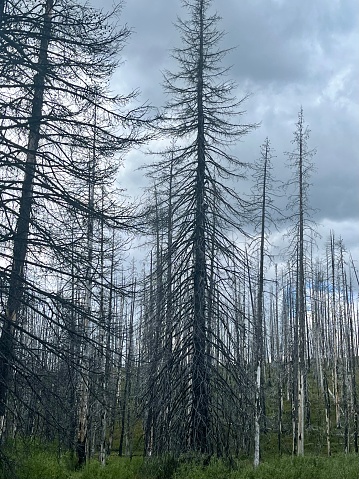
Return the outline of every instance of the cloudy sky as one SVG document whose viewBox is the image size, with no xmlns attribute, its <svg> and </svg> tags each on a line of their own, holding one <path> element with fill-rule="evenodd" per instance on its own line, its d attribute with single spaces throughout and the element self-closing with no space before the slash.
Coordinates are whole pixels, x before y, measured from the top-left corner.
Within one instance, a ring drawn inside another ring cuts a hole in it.
<svg viewBox="0 0 359 479">
<path fill-rule="evenodd" d="M 292 150 L 291 142 L 299 109 L 303 106 L 305 119 L 311 131 L 309 147 L 317 150 L 314 160 L 316 170 L 313 175 L 310 197 L 313 208 L 317 210 L 314 216 L 324 241 L 332 228 L 342 238 L 355 259 L 359 261 L 359 148 L 358 144 L 359 132 L 359 0 L 213 0 L 213 7 L 222 18 L 219 28 L 226 32 L 222 47 L 235 47 L 226 57 L 227 65 L 233 65 L 229 76 L 238 83 L 237 96 L 241 98 L 248 93 L 252 93 L 245 106 L 247 113 L 243 121 L 261 123 L 261 127 L 248 135 L 235 149 L 236 154 L 242 161 L 253 162 L 259 155 L 259 147 L 268 135 L 275 152 L 275 172 L 283 179 L 291 173 L 285 168 L 286 158 L 283 152 Z M 180 46 L 178 33 L 173 25 L 178 15 L 185 19 L 186 12 L 182 9 L 180 0 L 127 0 L 123 8 L 121 21 L 131 27 L 133 33 L 123 53 L 124 64 L 113 77 L 112 87 L 122 93 L 138 87 L 140 91 L 139 101 L 161 107 L 165 101 L 161 86 L 163 70 L 176 68 L 170 56 L 171 47 Z M 136 171 L 137 166 L 149 159 L 137 151 L 128 155 L 121 180 L 130 192 L 140 184 L 145 184 L 142 172 Z"/>
</svg>

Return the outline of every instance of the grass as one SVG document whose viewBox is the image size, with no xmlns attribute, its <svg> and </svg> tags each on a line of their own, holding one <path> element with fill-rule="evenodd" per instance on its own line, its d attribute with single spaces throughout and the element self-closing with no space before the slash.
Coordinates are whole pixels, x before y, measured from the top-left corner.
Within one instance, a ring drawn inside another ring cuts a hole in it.
<svg viewBox="0 0 359 479">
<path fill-rule="evenodd" d="M 80 470 L 76 470 L 68 454 L 63 454 L 59 457 L 54 451 L 45 451 L 38 446 L 29 448 L 17 448 L 17 460 L 14 455 L 8 459 L 12 462 L 12 471 L 0 469 L 0 479 L 275 479 L 359 479 L 359 456 L 354 454 L 340 454 L 330 457 L 309 455 L 302 457 L 285 456 L 268 458 L 255 470 L 249 460 L 232 461 L 231 465 L 226 461 L 218 459 L 212 459 L 209 465 L 205 466 L 200 459 L 184 460 L 168 457 L 161 459 L 144 459 L 140 457 L 128 458 L 111 457 L 105 467 L 101 466 L 98 461 L 93 460 Z"/>
<path fill-rule="evenodd" d="M 330 458 L 312 456 L 296 457 L 286 456 L 279 458 L 270 458 L 255 469 L 249 461 L 238 461 L 231 468 L 227 462 L 217 459 L 213 459 L 208 466 L 204 466 L 200 460 L 194 460 L 190 462 L 182 461 L 177 462 L 170 458 L 148 460 L 144 461 L 141 457 L 130 460 L 125 458 L 112 458 L 104 469 L 101 465 L 93 461 L 81 471 L 74 472 L 68 479 L 359 479 L 359 457 L 353 454 L 347 455 L 341 454 Z"/>
</svg>

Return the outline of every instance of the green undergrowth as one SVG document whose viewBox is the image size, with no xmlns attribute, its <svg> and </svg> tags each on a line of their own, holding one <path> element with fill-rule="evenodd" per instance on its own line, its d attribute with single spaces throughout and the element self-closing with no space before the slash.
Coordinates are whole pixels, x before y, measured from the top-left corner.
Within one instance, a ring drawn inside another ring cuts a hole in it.
<svg viewBox="0 0 359 479">
<path fill-rule="evenodd" d="M 212 460 L 208 466 L 204 468 L 201 464 L 191 463 L 181 463 L 172 476 L 173 479 L 359 479 L 359 457 L 355 455 L 339 455 L 331 458 L 323 457 L 308 456 L 299 458 L 288 456 L 278 458 L 271 458 L 261 464 L 255 470 L 249 461 L 239 461 L 231 466 L 220 460 Z"/>
<path fill-rule="evenodd" d="M 249 459 L 227 461 L 219 459 L 212 459 L 209 463 L 200 458 L 193 458 L 184 457 L 177 459 L 171 457 L 142 459 L 142 457 L 124 458 L 112 455 L 104 468 L 97 460 L 93 460 L 80 470 L 76 470 L 75 463 L 71 455 L 62 452 L 54 446 L 46 449 L 38 444 L 23 444 L 9 445 L 6 452 L 6 460 L 2 457 L 0 471 L 0 479 L 359 479 L 359 456 L 354 454 L 338 454 L 331 457 L 308 455 L 301 457 L 284 456 L 280 457 L 273 456 L 266 459 L 255 470 Z"/>
</svg>

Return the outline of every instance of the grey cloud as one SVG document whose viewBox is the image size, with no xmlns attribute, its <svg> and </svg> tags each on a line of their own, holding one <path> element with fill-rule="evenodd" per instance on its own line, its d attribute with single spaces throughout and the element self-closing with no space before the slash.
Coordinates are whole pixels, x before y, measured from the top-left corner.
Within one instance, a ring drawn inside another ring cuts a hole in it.
<svg viewBox="0 0 359 479">
<path fill-rule="evenodd" d="M 220 28 L 227 32 L 223 40 L 223 48 L 237 47 L 226 58 L 227 65 L 234 64 L 229 76 L 238 83 L 238 98 L 242 97 L 249 91 L 254 92 L 243 107 L 247 110 L 243 122 L 261 122 L 261 127 L 235 146 L 234 151 L 241 160 L 250 162 L 259 156 L 259 147 L 267 135 L 276 151 L 275 166 L 278 178 L 285 179 L 290 173 L 285 167 L 285 151 L 290 151 L 298 110 L 303 105 L 306 121 L 311 129 L 310 146 L 318 150 L 313 160 L 317 168 L 312 178 L 311 200 L 314 208 L 319 209 L 314 218 L 321 223 L 323 219 L 359 221 L 359 204 L 357 192 L 359 181 L 359 159 L 357 141 L 359 126 L 359 48 L 359 10 L 356 0 L 214 0 L 213 7 L 222 17 Z M 183 15 L 180 0 L 126 0 L 121 21 L 133 28 L 134 33 L 124 51 L 126 62 L 116 75 L 113 85 L 125 83 L 130 89 L 139 88 L 142 92 L 139 99 L 160 107 L 165 101 L 161 87 L 162 77 L 161 70 L 174 67 L 170 55 L 171 48 L 180 45 L 177 31 L 173 25 L 178 14 Z M 130 189 L 141 180 L 136 172 L 130 180 L 131 164 L 138 164 L 130 157 L 125 170 L 129 180 L 123 179 Z M 238 185 L 244 192 L 249 189 L 248 185 Z M 284 207 L 285 199 L 280 203 Z"/>
<path fill-rule="evenodd" d="M 321 0 L 316 1 L 308 0 L 294 0 L 283 2 L 256 0 L 248 0 L 240 2 L 232 0 L 220 3 L 216 2 L 226 23 L 229 40 L 238 45 L 237 50 L 233 56 L 235 63 L 235 73 L 238 78 L 249 78 L 255 82 L 271 82 L 281 85 L 290 82 L 296 83 L 315 76 L 326 75 L 330 69 L 335 68 L 335 61 L 346 55 L 345 51 L 341 51 L 338 47 L 342 44 L 342 38 L 357 30 L 358 20 L 357 8 L 354 8 L 354 1 L 341 2 Z"/>
</svg>

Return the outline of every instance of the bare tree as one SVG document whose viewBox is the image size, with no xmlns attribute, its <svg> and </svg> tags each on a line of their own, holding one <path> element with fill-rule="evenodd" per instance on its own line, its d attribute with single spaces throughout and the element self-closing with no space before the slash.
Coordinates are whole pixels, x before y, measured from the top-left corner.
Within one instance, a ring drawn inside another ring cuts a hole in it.
<svg viewBox="0 0 359 479">
<path fill-rule="evenodd" d="M 254 361 L 256 389 L 255 400 L 255 434 L 254 441 L 255 445 L 254 464 L 255 467 L 259 465 L 260 457 L 260 431 L 263 414 L 265 414 L 265 408 L 263 384 L 263 362 L 265 358 L 264 351 L 264 286 L 265 278 L 264 278 L 267 238 L 269 231 L 269 226 L 273 221 L 273 212 L 275 209 L 273 202 L 273 190 L 274 182 L 271 171 L 272 169 L 271 159 L 273 158 L 272 151 L 268 137 L 261 147 L 261 158 L 256 163 L 254 167 L 254 190 L 253 205 L 258 208 L 252 221 L 258 228 L 259 256 L 259 260 L 255 315 L 254 336 Z M 271 360 L 275 359 L 271 354 Z"/>
<path fill-rule="evenodd" d="M 243 207 L 245 203 L 232 188 L 232 183 L 223 181 L 229 177 L 233 183 L 241 174 L 244 164 L 229 153 L 227 147 L 250 130 L 254 126 L 238 124 L 241 102 L 233 98 L 233 83 L 223 79 L 227 71 L 220 63 L 227 52 L 218 47 L 223 34 L 217 30 L 218 16 L 210 12 L 211 4 L 210 0 L 192 0 L 182 2 L 190 14 L 187 20 L 179 20 L 177 25 L 183 40 L 183 46 L 174 50 L 173 55 L 179 66 L 178 72 L 165 72 L 164 88 L 171 97 L 165 108 L 166 123 L 164 128 L 176 145 L 165 157 L 151 166 L 151 175 L 156 178 L 159 185 L 170 185 L 171 194 L 169 219 L 172 230 L 163 258 L 171 258 L 169 282 L 171 304 L 167 304 L 172 328 L 171 369 L 161 368 L 154 379 L 157 383 L 156 391 L 163 391 L 160 406 L 163 410 L 162 418 L 167 414 L 174 452 L 188 451 L 210 454 L 216 449 L 222 454 L 228 453 L 228 441 L 237 434 L 232 425 L 238 411 L 229 411 L 227 407 L 221 409 L 222 399 L 226 395 L 236 403 L 238 392 L 241 388 L 238 370 L 233 353 L 235 346 L 233 327 L 235 320 L 232 310 L 235 292 L 229 286 L 242 269 L 238 267 L 242 255 L 232 238 L 239 234 L 244 222 Z M 163 389 L 163 377 L 171 373 L 171 401 Z M 168 204 L 166 194 L 161 206 Z"/>
<path fill-rule="evenodd" d="M 29 1 L 11 0 L 1 5 L 2 16 L 0 58 L 1 80 L 0 172 L 1 184 L 1 274 L 6 284 L 5 310 L 1 314 L 2 327 L 0 341 L 0 405 L 1 433 L 4 428 L 12 370 L 16 364 L 16 375 L 25 367 L 20 361 L 19 347 L 14 348 L 19 337 L 33 334 L 26 320 L 30 317 L 26 310 L 32 308 L 62 331 L 81 339 L 81 344 L 95 339 L 78 327 L 85 320 L 98 324 L 97 308 L 92 309 L 92 289 L 99 291 L 101 273 L 94 265 L 94 254 L 91 250 L 92 227 L 100 220 L 108 228 L 129 229 L 133 208 L 111 194 L 115 174 L 127 149 L 145 139 L 146 135 L 140 134 L 147 108 L 126 109 L 134 94 L 113 96 L 107 91 L 107 80 L 119 63 L 119 54 L 129 35 L 129 30 L 117 26 L 118 8 L 108 14 L 75 2 L 46 0 L 35 5 Z M 60 357 L 61 348 L 40 337 L 42 344 L 53 347 Z M 107 190 L 105 199 L 97 202 L 95 192 Z M 66 282 L 73 285 L 71 294 L 64 294 Z M 93 190 L 89 198 L 89 163 Z M 74 312 L 72 324 L 68 320 L 68 311 Z M 87 290 L 86 308 L 82 300 Z"/>
<path fill-rule="evenodd" d="M 289 196 L 290 200 L 288 206 L 292 212 L 293 227 L 290 229 L 291 245 L 296 274 L 296 284 L 295 288 L 296 294 L 295 311 L 293 363 L 294 368 L 293 373 L 294 388 L 293 421 L 294 426 L 293 435 L 293 454 L 304 455 L 304 439 L 306 380 L 306 357 L 305 352 L 306 344 L 306 251 L 313 232 L 312 222 L 310 216 L 311 209 L 309 203 L 309 179 L 313 166 L 311 159 L 315 152 L 314 150 L 309 150 L 307 143 L 309 136 L 309 130 L 304 121 L 303 108 L 299 112 L 293 141 L 294 150 L 287 154 L 290 165 L 293 169 L 293 174 L 289 183 L 294 189 L 294 193 Z"/>
</svg>

